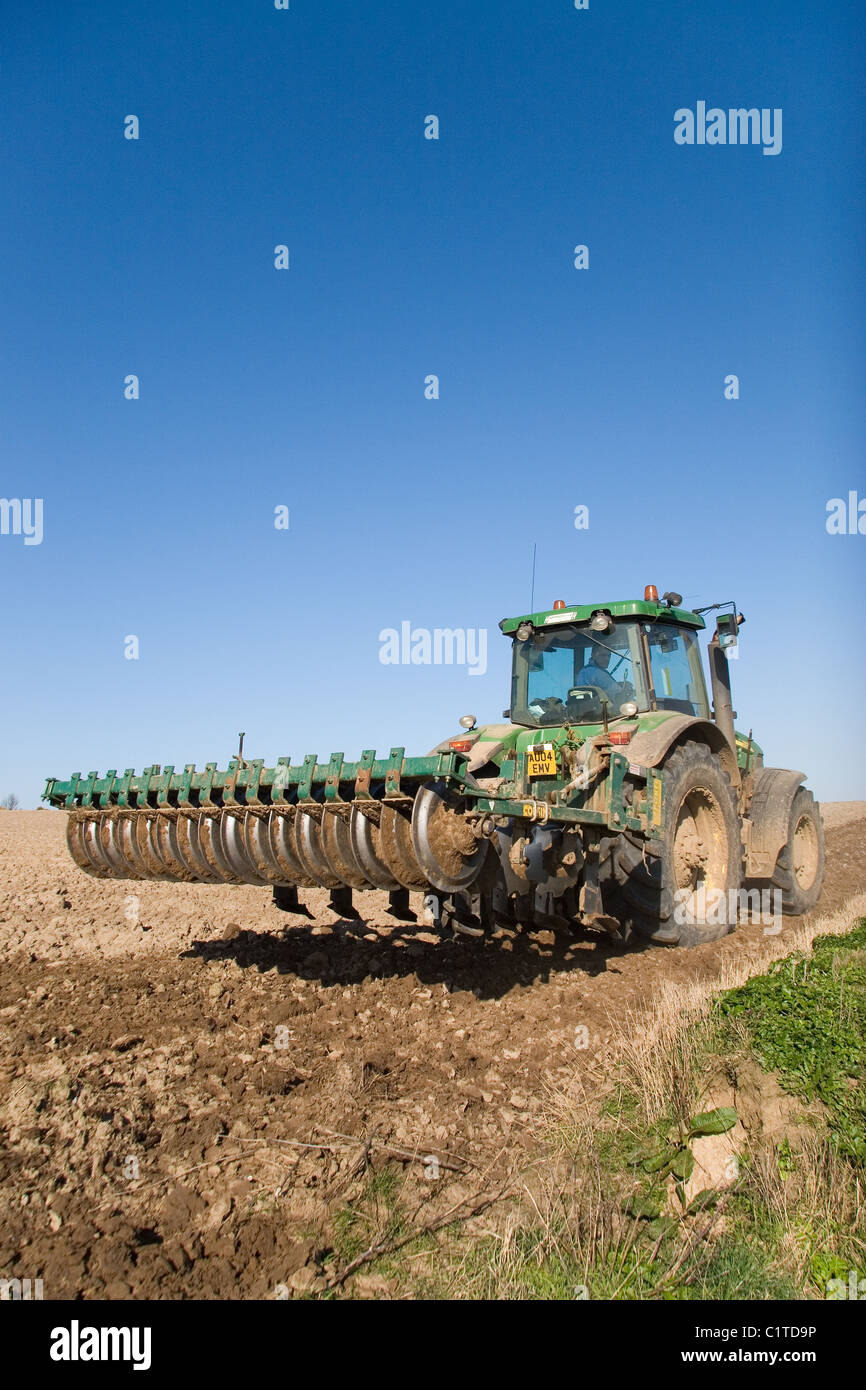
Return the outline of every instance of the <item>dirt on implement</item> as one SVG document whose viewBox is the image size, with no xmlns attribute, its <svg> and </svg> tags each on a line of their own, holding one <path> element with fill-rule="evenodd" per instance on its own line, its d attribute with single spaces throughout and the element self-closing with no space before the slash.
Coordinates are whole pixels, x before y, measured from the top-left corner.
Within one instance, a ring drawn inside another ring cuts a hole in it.
<svg viewBox="0 0 866 1390">
<path fill-rule="evenodd" d="M 745 953 L 758 965 L 779 944 L 757 924 L 686 952 L 654 946 L 622 949 L 600 936 L 502 928 L 487 940 L 433 933 L 389 916 L 387 892 L 365 894 L 357 918 L 337 917 L 325 889 L 300 890 L 306 914 L 286 916 L 256 887 L 97 880 L 80 872 L 67 856 L 63 812 L 0 812 L 0 1116 L 0 1278 L 42 1278 L 45 1298 L 249 1298 L 322 1291 L 326 1286 L 326 1253 L 333 1216 L 356 1196 L 372 1168 L 397 1164 L 408 1194 L 425 1201 L 430 1219 L 505 1184 L 536 1146 L 546 1085 L 605 1077 L 617 1052 L 616 1017 L 649 1001 L 665 978 L 714 980 L 730 953 Z M 866 802 L 825 806 L 828 878 L 814 917 L 834 911 L 866 887 Z M 349 1292 L 388 1297 L 388 1282 L 365 1281 L 363 1268 Z M 782 941 L 799 919 L 784 919 Z"/>
</svg>

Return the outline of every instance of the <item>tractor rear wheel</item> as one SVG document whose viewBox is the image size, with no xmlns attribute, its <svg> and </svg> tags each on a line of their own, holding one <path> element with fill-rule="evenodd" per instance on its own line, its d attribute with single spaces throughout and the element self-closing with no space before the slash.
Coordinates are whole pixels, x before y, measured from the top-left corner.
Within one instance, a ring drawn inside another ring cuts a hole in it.
<svg viewBox="0 0 866 1390">
<path fill-rule="evenodd" d="M 733 893 L 740 886 L 742 855 L 740 825 L 730 780 L 706 745 L 690 742 L 676 748 L 662 768 L 664 816 L 663 837 L 658 853 L 644 853 L 645 845 L 620 835 L 612 845 L 612 872 L 607 885 L 610 911 L 620 920 L 627 937 L 638 937 L 662 944 L 695 946 L 721 938 L 732 930 L 736 920 L 731 908 Z"/>
</svg>

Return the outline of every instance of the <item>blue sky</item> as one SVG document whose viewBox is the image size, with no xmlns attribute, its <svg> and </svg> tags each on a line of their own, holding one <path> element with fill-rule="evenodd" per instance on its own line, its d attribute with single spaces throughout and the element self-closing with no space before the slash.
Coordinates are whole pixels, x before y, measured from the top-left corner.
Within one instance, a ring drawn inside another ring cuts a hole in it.
<svg viewBox="0 0 866 1390">
<path fill-rule="evenodd" d="M 251 757 L 432 747 L 466 710 L 495 719 L 507 703 L 509 654 L 498 619 L 528 609 L 532 547 L 537 542 L 536 606 L 640 595 L 648 582 L 680 590 L 692 606 L 734 598 L 748 617 L 734 676 L 738 722 L 765 746 L 767 762 L 804 768 L 822 799 L 866 797 L 861 708 L 866 676 L 863 605 L 866 535 L 827 535 L 827 500 L 865 491 L 863 398 L 862 24 L 854 3 L 604 3 L 395 4 L 154 3 L 130 8 L 84 2 L 3 14 L 0 270 L 3 303 L 0 497 L 44 499 L 43 543 L 0 534 L 0 790 L 35 806 L 47 774 L 229 758 L 244 728 Z M 675 145 L 674 111 L 697 104 L 783 109 L 783 150 Z M 415 627 L 488 628 L 488 670 L 382 665 L 378 633 L 407 619 Z M 812 730 L 819 724 L 853 732 L 826 752 Z M 275 245 L 289 245 L 290 270 L 274 269 Z M 426 115 L 439 116 L 439 141 L 423 138 Z M 127 374 L 140 377 L 140 399 L 123 398 Z M 589 270 L 573 268 L 577 243 L 589 246 Z M 288 532 L 272 525 L 278 504 L 291 509 Z M 139 116 L 140 139 L 124 139 L 126 115 Z M 727 374 L 739 376 L 740 399 L 724 399 Z M 574 529 L 576 505 L 589 506 L 589 530 Z M 440 377 L 439 400 L 424 399 L 429 373 Z M 123 658 L 128 634 L 139 637 L 140 659 Z"/>
</svg>

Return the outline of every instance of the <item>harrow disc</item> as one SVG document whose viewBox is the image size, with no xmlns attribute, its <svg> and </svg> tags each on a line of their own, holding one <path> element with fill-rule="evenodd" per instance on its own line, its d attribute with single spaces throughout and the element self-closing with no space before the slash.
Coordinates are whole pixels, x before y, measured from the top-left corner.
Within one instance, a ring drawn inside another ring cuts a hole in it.
<svg viewBox="0 0 866 1390">
<path fill-rule="evenodd" d="M 221 841 L 220 812 L 202 814 L 199 823 L 199 841 L 209 866 L 222 882 L 236 884 L 244 881 L 234 870 L 223 849 Z"/>
<path fill-rule="evenodd" d="M 402 886 L 389 869 L 384 860 L 380 842 L 380 828 L 377 822 L 369 816 L 355 803 L 352 807 L 349 823 L 352 845 L 356 862 L 368 881 L 374 886 L 380 889 L 391 891 Z"/>
<path fill-rule="evenodd" d="M 157 813 L 155 826 L 153 833 L 159 854 L 173 880 L 188 882 L 195 881 L 195 875 L 188 868 L 179 850 L 177 832 L 177 817 Z"/>
<path fill-rule="evenodd" d="M 294 830 L 295 810 L 294 806 L 271 810 L 268 825 L 268 838 L 271 849 L 280 870 L 284 875 L 284 881 L 297 886 L 310 887 L 316 886 L 316 881 L 307 873 L 296 850 Z"/>
<path fill-rule="evenodd" d="M 179 856 L 191 871 L 195 880 L 208 883 L 217 883 L 222 881 L 210 865 L 201 846 L 199 832 L 199 821 L 196 815 L 181 815 L 176 822 L 176 839 Z"/>
<path fill-rule="evenodd" d="M 361 870 L 354 853 L 350 824 L 344 812 L 325 811 L 321 824 L 321 843 L 324 854 L 331 869 L 339 877 L 340 883 L 356 889 L 365 889 L 371 887 L 370 883 Z"/>
<path fill-rule="evenodd" d="M 220 821 L 220 831 L 221 847 L 225 856 L 233 871 L 242 882 L 261 886 L 268 884 L 268 879 L 257 872 L 246 851 L 242 819 L 234 814 L 223 811 Z"/>
<path fill-rule="evenodd" d="M 147 821 L 148 839 L 161 866 L 161 878 L 174 882 L 185 881 L 185 869 L 181 860 L 176 857 L 169 843 L 167 831 L 171 819 L 160 811 L 148 812 Z"/>
<path fill-rule="evenodd" d="M 293 882 L 281 871 L 270 844 L 267 815 L 248 810 L 242 823 L 244 846 L 247 858 L 260 878 L 271 885 L 285 885 Z"/>
<path fill-rule="evenodd" d="M 107 813 L 101 815 L 96 823 L 95 833 L 103 859 L 108 863 L 111 877 L 129 879 L 137 876 L 133 867 L 128 863 L 122 849 L 119 836 L 119 824 L 117 816 Z"/>
<path fill-rule="evenodd" d="M 297 854 L 305 870 L 318 886 L 330 888 L 341 886 L 341 880 L 333 871 L 327 859 L 322 843 L 320 821 L 308 811 L 298 808 L 295 817 L 295 846 Z"/>
<path fill-rule="evenodd" d="M 138 812 L 129 810 L 123 813 L 117 820 L 119 842 L 124 859 L 129 867 L 133 878 L 146 880 L 154 877 L 139 848 L 138 841 L 138 824 L 140 817 Z"/>
<path fill-rule="evenodd" d="M 110 870 L 97 846 L 96 829 L 96 822 L 92 819 L 79 815 L 70 815 L 67 822 L 66 832 L 68 848 L 76 864 L 85 872 L 95 877 L 106 878 L 111 876 Z"/>
<path fill-rule="evenodd" d="M 137 847 L 147 868 L 149 878 L 172 881 L 173 876 L 163 860 L 159 850 L 157 835 L 156 812 L 148 808 L 136 813 L 133 820 L 133 833 L 136 837 Z"/>
<path fill-rule="evenodd" d="M 382 855 L 389 870 L 403 887 L 417 889 L 427 886 L 427 879 L 419 864 L 413 848 L 410 813 L 404 813 L 402 809 L 390 804 L 383 804 L 379 829 L 379 841 Z"/>
<path fill-rule="evenodd" d="M 476 881 L 484 866 L 489 847 L 488 839 L 478 840 L 464 816 L 459 802 L 447 796 L 443 784 L 435 783 L 419 790 L 414 801 L 411 824 L 412 842 L 418 862 L 430 884 L 441 892 L 452 893 L 464 891 Z"/>
</svg>

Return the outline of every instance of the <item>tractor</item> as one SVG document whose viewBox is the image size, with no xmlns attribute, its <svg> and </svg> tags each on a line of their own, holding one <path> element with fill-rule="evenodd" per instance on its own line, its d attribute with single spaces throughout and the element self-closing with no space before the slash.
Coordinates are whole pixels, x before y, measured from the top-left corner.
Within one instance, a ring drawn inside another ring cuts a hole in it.
<svg viewBox="0 0 866 1390">
<path fill-rule="evenodd" d="M 825 842 L 819 808 L 799 771 L 765 767 L 759 743 L 734 729 L 729 662 L 745 620 L 733 602 L 688 611 L 680 595 L 648 585 L 642 599 L 571 605 L 558 599 L 550 609 L 501 620 L 500 629 L 513 646 L 510 700 L 500 722 L 479 725 L 471 714 L 425 757 L 406 757 L 404 747 L 392 747 L 385 758 L 368 748 L 358 760 L 278 757 L 272 766 L 239 752 L 226 766 L 153 766 L 47 781 L 43 800 L 68 811 L 67 844 L 78 867 L 99 878 L 262 885 L 287 913 L 300 909 L 298 889 L 326 888 L 337 912 L 352 913 L 354 891 L 387 890 L 394 914 L 471 936 L 484 936 L 501 924 L 595 928 L 615 941 L 693 946 L 717 939 L 735 928 L 739 906 L 772 900 L 786 914 L 807 913 L 821 895 Z M 709 696 L 699 638 L 709 611 L 718 615 L 708 650 Z M 409 893 L 423 894 L 420 913 L 410 913 Z"/>
</svg>

